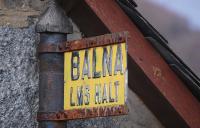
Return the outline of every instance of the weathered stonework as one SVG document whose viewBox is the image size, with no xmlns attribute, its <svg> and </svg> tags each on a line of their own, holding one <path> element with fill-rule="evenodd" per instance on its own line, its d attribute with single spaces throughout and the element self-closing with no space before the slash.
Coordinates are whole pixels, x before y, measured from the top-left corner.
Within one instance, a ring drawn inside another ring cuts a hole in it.
<svg viewBox="0 0 200 128">
<path fill-rule="evenodd" d="M 3 9 L 7 8 L 8 9 L 29 9 L 31 8 L 35 10 L 41 10 L 41 8 L 43 9 L 46 4 L 47 4 L 49 0 L 0 0 L 0 8 Z"/>
<path fill-rule="evenodd" d="M 21 29 L 17 28 L 15 29 L 7 27 L 0 27 L 0 86 L 0 128 L 33 128 L 37 126 L 35 118 L 38 105 L 38 63 L 36 53 L 36 48 L 38 40 L 38 37 L 34 29 L 34 24 L 28 28 Z"/>
<path fill-rule="evenodd" d="M 46 6 L 48 2 L 48 0 L 43 1 L 39 0 L 0 0 L 0 26 L 8 26 L 13 28 L 17 28 L 28 27 L 29 25 L 29 21 L 30 17 L 38 17 L 43 10 L 46 9 Z"/>
</svg>

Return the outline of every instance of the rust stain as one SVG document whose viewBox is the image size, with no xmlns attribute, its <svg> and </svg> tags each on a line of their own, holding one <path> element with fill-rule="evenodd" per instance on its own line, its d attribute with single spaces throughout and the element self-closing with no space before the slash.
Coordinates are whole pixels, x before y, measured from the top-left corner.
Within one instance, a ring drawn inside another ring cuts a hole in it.
<svg viewBox="0 0 200 128">
<path fill-rule="evenodd" d="M 162 78 L 162 71 L 159 67 L 153 66 L 153 75 L 156 77 Z"/>
<path fill-rule="evenodd" d="M 78 109 L 68 110 L 57 112 L 38 112 L 37 116 L 37 120 L 40 121 L 62 121 L 67 120 L 80 119 L 87 118 L 100 117 L 111 116 L 115 116 L 124 115 L 128 113 L 128 107 L 125 105 L 117 105 L 117 106 L 99 107 L 90 108 L 86 109 Z"/>
<path fill-rule="evenodd" d="M 96 47 L 100 46 L 104 46 L 112 44 L 127 42 L 128 37 L 129 39 L 128 32 L 119 32 L 117 33 L 107 34 L 99 36 L 94 37 L 86 38 L 79 40 L 67 42 L 62 42 L 58 44 L 60 45 L 52 44 L 47 44 L 49 43 L 43 44 L 39 44 L 38 49 L 37 49 L 39 53 L 50 52 L 67 52 L 76 50 L 80 50 L 88 48 Z"/>
</svg>

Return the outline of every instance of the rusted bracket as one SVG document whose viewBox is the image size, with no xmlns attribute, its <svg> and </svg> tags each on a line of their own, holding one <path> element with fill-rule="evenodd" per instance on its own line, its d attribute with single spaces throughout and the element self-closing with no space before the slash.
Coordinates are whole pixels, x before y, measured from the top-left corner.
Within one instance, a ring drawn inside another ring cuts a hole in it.
<svg viewBox="0 0 200 128">
<path fill-rule="evenodd" d="M 74 109 L 73 111 L 69 110 L 62 111 L 56 112 L 38 112 L 37 115 L 37 120 L 40 121 L 62 121 L 76 119 L 90 118 L 97 117 L 114 116 L 116 116 L 124 114 L 124 115 L 128 113 L 128 107 L 125 105 L 119 105 L 119 106 L 101 107 L 96 107 L 88 109 Z"/>
<path fill-rule="evenodd" d="M 81 40 L 72 41 L 68 42 L 68 41 L 60 43 L 55 44 L 45 43 L 40 43 L 38 47 L 38 53 L 45 53 L 54 52 L 52 53 L 66 52 L 88 48 L 110 45 L 111 44 L 122 43 L 126 41 L 127 41 L 128 33 L 129 32 L 118 32 L 120 33 L 108 34 L 107 34 L 95 37 L 81 39 Z"/>
</svg>

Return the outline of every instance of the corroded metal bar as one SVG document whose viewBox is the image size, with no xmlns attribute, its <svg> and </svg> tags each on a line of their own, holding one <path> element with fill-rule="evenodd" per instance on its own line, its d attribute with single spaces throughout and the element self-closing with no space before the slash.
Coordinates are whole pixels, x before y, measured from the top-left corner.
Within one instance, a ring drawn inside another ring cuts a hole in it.
<svg viewBox="0 0 200 128">
<path fill-rule="evenodd" d="M 45 44 L 39 44 L 38 51 L 39 53 L 46 52 L 67 52 L 71 51 L 84 49 L 89 48 L 103 46 L 113 44 L 122 43 L 127 41 L 128 33 L 129 32 L 117 32 L 119 33 L 107 34 L 103 35 L 94 37 L 86 38 L 74 41 L 69 41 L 71 42 L 65 41 L 66 42 L 61 42 L 58 44 L 49 44 L 51 43 Z"/>
<path fill-rule="evenodd" d="M 39 53 L 39 61 L 40 65 L 39 66 L 40 70 L 39 77 L 39 113 L 42 112 L 61 111 L 65 108 L 63 108 L 64 104 L 63 102 L 64 94 L 63 89 L 64 91 L 64 54 L 62 53 Z M 40 44 L 43 45 L 52 44 L 50 45 L 55 45 L 59 44 L 59 43 L 67 40 L 67 33 L 73 32 L 72 31 L 72 27 L 68 19 L 65 15 L 64 11 L 57 5 L 55 1 L 51 1 L 49 7 L 45 12 L 40 18 L 38 22 L 36 27 L 36 31 L 40 33 Z M 39 128 L 63 128 L 66 126 L 65 122 L 55 121 L 38 120 L 39 122 Z"/>
<path fill-rule="evenodd" d="M 39 88 L 39 112 L 59 111 L 62 110 L 64 105 L 63 101 L 64 79 L 64 72 L 63 74 L 64 68 L 64 55 L 61 53 L 45 53 L 39 55 L 40 65 L 40 69 Z M 47 34 L 43 33 L 40 35 L 40 39 L 43 43 L 48 42 L 52 42 L 50 43 L 55 44 L 66 39 L 66 35 L 64 34 Z M 59 127 L 60 128 L 64 127 L 64 122 L 53 122 L 39 121 L 39 127 L 42 128 L 46 128 L 50 125 L 54 127 L 58 125 Z"/>
<path fill-rule="evenodd" d="M 38 113 L 38 120 L 43 121 L 41 120 L 58 121 L 68 120 L 77 119 L 89 118 L 96 117 L 114 116 L 116 116 L 126 114 L 128 113 L 128 109 L 127 106 L 123 105 L 118 105 L 120 106 L 113 106 L 107 107 L 109 106 L 103 107 L 97 107 L 86 109 L 78 109 L 68 110 L 57 112 L 47 112 L 49 113 L 42 112 Z"/>
</svg>

